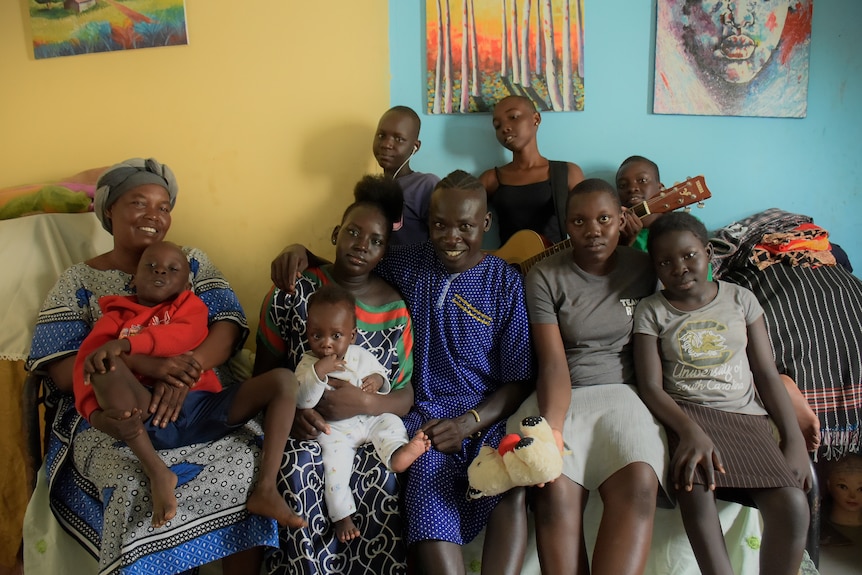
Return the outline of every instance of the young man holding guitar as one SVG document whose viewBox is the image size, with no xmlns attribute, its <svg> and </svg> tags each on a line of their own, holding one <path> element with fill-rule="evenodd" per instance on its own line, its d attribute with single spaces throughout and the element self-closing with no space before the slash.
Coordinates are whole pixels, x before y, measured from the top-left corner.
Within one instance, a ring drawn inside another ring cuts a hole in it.
<svg viewBox="0 0 862 575">
<path fill-rule="evenodd" d="M 616 185 L 622 205 L 627 208 L 624 212 L 625 222 L 621 230 L 621 243 L 634 247 L 642 251 L 646 251 L 646 240 L 648 236 L 648 229 L 660 214 L 655 212 L 644 215 L 636 214 L 633 208 L 647 202 L 662 191 L 664 187 L 660 180 L 659 168 L 654 162 L 642 156 L 631 156 L 622 162 L 616 174 Z"/>
</svg>

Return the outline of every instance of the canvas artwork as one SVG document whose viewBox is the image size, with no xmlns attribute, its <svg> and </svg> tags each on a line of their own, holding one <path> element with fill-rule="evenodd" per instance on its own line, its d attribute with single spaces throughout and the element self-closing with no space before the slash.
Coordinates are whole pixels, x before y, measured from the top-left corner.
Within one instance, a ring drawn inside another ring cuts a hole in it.
<svg viewBox="0 0 862 575">
<path fill-rule="evenodd" d="M 188 44 L 184 0 L 28 0 L 35 59 L 39 59 L 99 52 Z"/>
<path fill-rule="evenodd" d="M 530 98 L 540 111 L 579 111 L 584 109 L 584 86 L 583 55 L 584 49 L 583 0 L 426 0 L 426 44 L 427 112 L 435 114 L 489 112 L 494 103 L 509 95 L 521 95 Z"/>
<path fill-rule="evenodd" d="M 804 118 L 807 110 L 808 72 L 813 0 L 657 0 L 654 100 L 653 112 L 663 114 L 676 114 Z"/>
</svg>

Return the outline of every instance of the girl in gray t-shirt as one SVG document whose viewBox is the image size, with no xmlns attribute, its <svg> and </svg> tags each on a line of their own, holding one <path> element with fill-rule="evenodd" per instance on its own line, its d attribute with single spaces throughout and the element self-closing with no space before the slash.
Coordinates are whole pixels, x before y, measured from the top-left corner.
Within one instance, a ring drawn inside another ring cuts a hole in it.
<svg viewBox="0 0 862 575">
<path fill-rule="evenodd" d="M 732 573 L 715 503 L 715 497 L 756 505 L 765 521 L 760 563 L 772 574 L 796 574 L 803 558 L 809 515 L 804 489 L 810 488 L 811 476 L 805 444 L 787 393 L 776 369 L 759 302 L 749 290 L 729 283 L 707 281 L 707 271 L 712 252 L 703 223 L 685 212 L 664 215 L 652 225 L 647 247 L 664 290 L 640 301 L 635 314 L 634 345 L 637 380 L 643 401 L 667 429 L 671 460 L 671 474 L 686 530 L 702 573 Z M 780 443 L 773 438 L 769 415 L 780 432 Z"/>
</svg>

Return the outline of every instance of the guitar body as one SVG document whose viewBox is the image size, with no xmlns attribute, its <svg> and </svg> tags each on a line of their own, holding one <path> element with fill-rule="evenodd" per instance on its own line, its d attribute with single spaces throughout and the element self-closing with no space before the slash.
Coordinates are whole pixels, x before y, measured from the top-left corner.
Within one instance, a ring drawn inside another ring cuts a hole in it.
<svg viewBox="0 0 862 575">
<path fill-rule="evenodd" d="M 543 236 L 531 230 L 520 230 L 510 237 L 505 244 L 497 250 L 488 252 L 520 268 L 525 275 L 530 267 L 545 257 L 571 247 L 571 242 L 567 239 L 552 246 Z M 639 217 L 651 214 L 659 214 L 668 212 L 700 202 L 712 196 L 706 185 L 703 175 L 690 178 L 667 189 L 663 190 L 651 199 L 630 208 Z"/>
<path fill-rule="evenodd" d="M 511 236 L 507 242 L 497 250 L 491 251 L 489 253 L 498 257 L 513 265 L 520 266 L 523 262 L 548 248 L 551 244 L 541 235 L 531 230 L 520 230 Z"/>
</svg>

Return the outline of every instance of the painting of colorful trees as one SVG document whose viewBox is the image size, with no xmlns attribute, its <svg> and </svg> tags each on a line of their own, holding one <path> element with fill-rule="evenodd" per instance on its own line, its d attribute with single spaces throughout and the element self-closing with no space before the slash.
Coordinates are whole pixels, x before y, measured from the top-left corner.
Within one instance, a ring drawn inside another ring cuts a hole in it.
<svg viewBox="0 0 862 575">
<path fill-rule="evenodd" d="M 35 59 L 39 59 L 90 53 L 188 44 L 184 0 L 28 0 Z"/>
<path fill-rule="evenodd" d="M 583 24 L 584 0 L 426 0 L 426 44 L 427 112 L 435 114 L 489 112 L 494 103 L 509 95 L 521 95 L 529 97 L 540 111 L 582 111 L 584 106 L 584 77 L 583 66 L 584 28 Z"/>
</svg>

